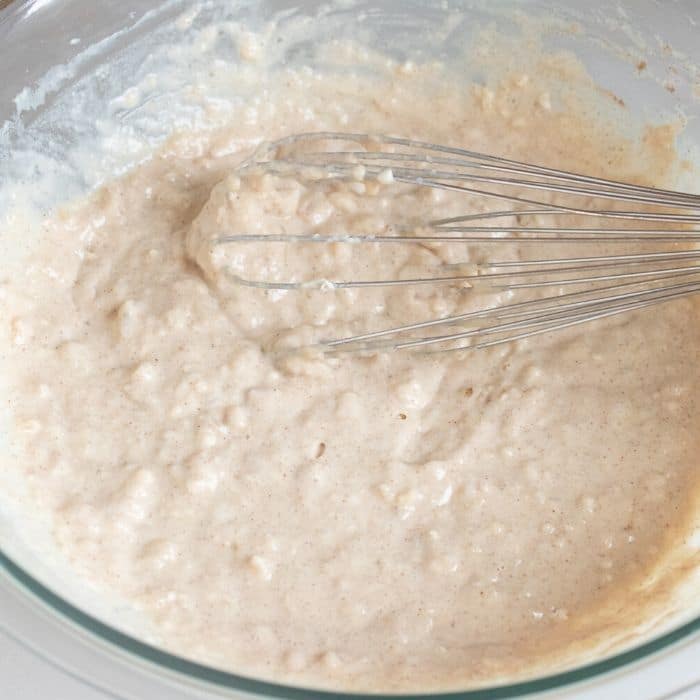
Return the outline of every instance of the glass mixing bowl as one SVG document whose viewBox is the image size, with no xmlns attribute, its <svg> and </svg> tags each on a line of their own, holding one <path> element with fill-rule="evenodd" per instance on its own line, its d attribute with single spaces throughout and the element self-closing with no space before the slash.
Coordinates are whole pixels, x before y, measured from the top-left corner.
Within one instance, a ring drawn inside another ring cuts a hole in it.
<svg viewBox="0 0 700 700">
<path fill-rule="evenodd" d="M 101 125 L 111 117 L 109 102 L 141 74 L 148 54 L 171 38 L 166 27 L 192 3 L 187 0 L 14 0 L 0 0 L 0 43 L 3 48 L 3 81 L 0 87 L 0 218 L 18 192 L 2 185 L 20 182 L 22 197 L 48 211 L 54 203 L 45 184 L 59 178 L 61 199 L 76 195 L 134 163 L 165 137 L 172 123 L 187 124 L 194 118 L 183 109 L 177 95 L 186 85 L 186 76 L 157 98 L 170 119 L 157 122 L 140 117 L 137 109 L 120 117 L 133 136 L 131 149 L 111 151 L 100 141 Z M 700 121 L 691 119 L 700 111 L 700 71 L 695 64 L 700 6 L 693 0 L 671 3 L 631 0 L 613 6 L 606 0 L 591 0 L 583 10 L 579 0 L 463 1 L 400 0 L 360 1 L 326 8 L 315 20 L 326 24 L 326 36 L 354 36 L 403 58 L 451 58 L 487 23 L 518 42 L 518 13 L 555 21 L 559 29 L 547 36 L 552 46 L 574 51 L 598 83 L 625 101 L 631 114 L 653 121 L 685 114 L 688 122 L 678 144 L 681 155 L 697 162 Z M 108 605 L 57 560 L 40 525 L 17 517 L 8 500 L 0 498 L 0 628 L 75 674 L 113 692 L 151 698 L 165 688 L 168 699 L 186 698 L 207 693 L 225 697 L 348 698 L 356 696 L 276 685 L 224 672 L 169 654 L 147 643 L 148 633 L 127 606 Z M 599 682 L 602 677 L 660 659 L 672 648 L 675 659 L 697 659 L 700 652 L 700 574 L 677 592 L 664 614 L 614 653 L 590 659 L 575 668 L 513 684 L 429 697 L 459 699 L 516 697 L 558 688 L 561 693 L 574 684 Z M 286 11 L 288 16 L 317 14 L 323 4 L 315 0 L 228 1 L 228 13 L 252 26 L 260 25 L 276 13 Z M 11 274 L 11 265 L 20 263 L 26 241 L 10 240 L 0 229 L 0 274 Z M 426 28 L 439 25 L 458 8 L 465 13 L 439 45 L 425 44 Z M 287 58 L 314 60 L 309 41 L 300 36 L 288 43 Z M 78 140 L 95 145 L 93 159 L 74 162 L 71 148 Z M 216 11 L 217 2 L 202 2 L 199 20 Z M 8 450 L 7 430 L 0 415 L 0 450 Z M 674 670 L 680 685 L 692 662 Z M 700 550 L 700 521 L 692 545 Z M 0 494 L 20 486 L 3 482 Z M 26 155 L 41 153 L 41 164 Z M 697 190 L 697 183 L 677 183 Z"/>
</svg>

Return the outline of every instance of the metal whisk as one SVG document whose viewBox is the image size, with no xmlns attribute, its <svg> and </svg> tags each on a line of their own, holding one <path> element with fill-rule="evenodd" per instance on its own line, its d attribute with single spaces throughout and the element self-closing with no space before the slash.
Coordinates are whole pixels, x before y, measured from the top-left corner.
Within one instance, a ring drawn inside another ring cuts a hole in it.
<svg viewBox="0 0 700 700">
<path fill-rule="evenodd" d="M 501 344 L 660 304 L 700 292 L 700 249 L 694 246 L 700 239 L 700 196 L 587 176 L 462 149 L 403 138 L 365 134 L 324 132 L 295 135 L 260 147 L 240 168 L 241 172 L 254 169 L 278 175 L 295 174 L 306 180 L 376 181 L 380 183 L 431 188 L 504 202 L 505 206 L 498 210 L 423 221 L 409 227 L 393 226 L 385 234 L 337 235 L 303 234 L 222 236 L 216 243 L 270 242 L 327 244 L 332 243 L 415 244 L 456 243 L 494 245 L 514 242 L 536 246 L 538 260 L 497 260 L 465 267 L 450 264 L 452 274 L 405 279 L 347 280 L 312 280 L 300 282 L 269 282 L 235 277 L 237 283 L 258 288 L 293 290 L 319 286 L 334 289 L 436 284 L 449 284 L 525 292 L 556 288 L 556 293 L 460 314 L 323 342 L 328 351 L 394 349 L 432 346 L 441 350 L 475 349 Z M 549 258 L 545 251 L 554 244 L 626 243 L 623 254 Z M 565 217 L 569 225 L 534 226 L 519 222 L 530 217 Z M 504 225 L 498 221 L 516 218 L 516 225 Z M 648 246 L 661 244 L 666 247 L 649 253 Z M 429 335 L 442 327 L 450 328 L 448 333 Z"/>
</svg>

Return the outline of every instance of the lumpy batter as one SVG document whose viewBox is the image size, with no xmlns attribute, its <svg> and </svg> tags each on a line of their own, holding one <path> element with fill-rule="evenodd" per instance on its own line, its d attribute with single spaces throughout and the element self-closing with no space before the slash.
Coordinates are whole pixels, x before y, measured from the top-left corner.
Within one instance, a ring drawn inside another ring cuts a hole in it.
<svg viewBox="0 0 700 700">
<path fill-rule="evenodd" d="M 23 471 L 34 486 L 37 506 L 51 514 L 57 543 L 85 578 L 139 606 L 167 649 L 238 672 L 341 688 L 380 690 L 452 688 L 499 677 L 523 676 L 635 615 L 643 583 L 666 549 L 681 537 L 697 481 L 700 322 L 693 300 L 468 355 L 383 353 L 367 357 L 280 352 L 326 338 L 458 312 L 484 303 L 476 292 L 455 287 L 269 292 L 235 285 L 228 272 L 250 277 L 319 274 L 340 279 L 408 276 L 446 262 L 482 259 L 480 246 L 362 247 L 284 248 L 271 244 L 217 247 L 210 242 L 222 234 L 317 230 L 342 225 L 348 230 L 379 230 L 387 222 L 494 206 L 419 188 L 314 186 L 293 177 L 238 176 L 235 167 L 259 141 L 297 132 L 328 129 L 396 133 L 598 174 L 648 180 L 648 163 L 662 183 L 674 159 L 671 130 L 650 129 L 642 142 L 624 139 L 614 128 L 553 99 L 535 76 L 509 75 L 491 88 L 461 83 L 438 67 L 385 64 L 374 76 L 336 78 L 305 70 L 287 70 L 276 86 L 225 129 L 176 135 L 147 162 L 46 222 L 43 247 L 22 277 L 3 286 L 14 346 L 9 355 L 15 378 L 11 398 Z M 502 258 L 528 254 L 514 243 L 498 249 Z"/>
</svg>

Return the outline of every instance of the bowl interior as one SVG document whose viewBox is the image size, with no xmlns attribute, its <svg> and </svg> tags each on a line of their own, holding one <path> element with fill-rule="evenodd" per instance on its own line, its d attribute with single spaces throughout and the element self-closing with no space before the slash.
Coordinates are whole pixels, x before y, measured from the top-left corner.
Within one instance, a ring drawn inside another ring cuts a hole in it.
<svg viewBox="0 0 700 700">
<path fill-rule="evenodd" d="M 401 59 L 417 62 L 437 59 L 453 65 L 477 82 L 490 79 L 477 63 L 465 64 L 465 50 L 479 42 L 482 31 L 496 28 L 513 61 L 522 60 L 529 24 L 534 17 L 543 26 L 542 39 L 545 50 L 573 52 L 600 86 L 618 95 L 626 104 L 630 130 L 642 122 L 687 121 L 677 141 L 680 155 L 699 165 L 700 123 L 692 120 L 700 100 L 700 69 L 691 60 L 697 52 L 696 22 L 700 22 L 700 7 L 691 0 L 664 6 L 651 0 L 628 0 L 612 11 L 608 2 L 595 0 L 583 7 L 576 0 L 491 3 L 487 0 L 441 3 L 414 0 L 341 3 L 330 8 L 318 1 L 281 0 L 201 3 L 199 12 L 188 15 L 194 3 L 183 0 L 157 2 L 94 0 L 13 2 L 0 12 L 0 28 L 6 77 L 0 89 L 0 231 L 6 217 L 26 216 L 22 239 L 0 233 L 0 279 L 13 273 L 41 238 L 40 217 L 59 203 L 87 191 L 143 159 L 175 129 L 200 127 L 202 114 L 186 97 L 192 71 L 201 71 L 214 58 L 229 63 L 233 72 L 239 67 L 230 41 L 219 41 L 195 63 L 171 71 L 167 89 L 159 85 L 145 99 L 149 108 L 122 109 L 115 100 L 132 84 L 143 80 L 155 66 L 174 61 L 168 47 L 189 40 L 214 20 L 235 21 L 259 30 L 276 17 L 279 22 L 274 61 L 320 63 L 317 44 L 308 38 L 310 20 L 329 38 L 350 38 Z M 65 561 L 52 549 L 46 522 L 30 519 L 15 506 L 23 487 L 9 469 L 0 470 L 0 561 L 6 572 L 5 584 L 28 589 L 79 625 L 144 658 L 235 691 L 243 680 L 159 653 L 152 655 L 144 645 L 111 632 L 111 628 L 149 640 L 152 634 L 124 601 L 105 602 L 95 589 L 76 578 Z M 654 647 L 643 647 L 630 657 L 617 656 L 620 665 L 658 649 L 664 635 L 692 634 L 700 624 L 700 575 L 675 593 L 660 616 L 624 645 L 623 652 L 655 639 Z M 9 415 L 0 413 L 0 454 L 4 463 L 11 463 Z M 246 101 L 246 93 L 218 85 L 218 97 L 228 102 L 231 114 Z M 699 180 L 696 169 L 689 169 L 675 185 L 697 192 Z M 549 678 L 550 685 L 564 684 L 573 679 L 565 675 Z M 690 547 L 700 549 L 700 520 Z M 8 378 L 0 368 L 0 394 Z M 600 667 L 590 667 L 589 676 L 602 672 Z M 120 138 L 104 138 L 111 128 Z M 0 346 L 8 341 L 0 331 Z"/>
</svg>

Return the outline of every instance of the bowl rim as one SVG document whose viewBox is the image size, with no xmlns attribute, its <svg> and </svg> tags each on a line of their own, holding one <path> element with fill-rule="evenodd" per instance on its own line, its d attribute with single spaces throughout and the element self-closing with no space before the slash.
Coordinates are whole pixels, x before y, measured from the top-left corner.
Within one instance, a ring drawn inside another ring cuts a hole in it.
<svg viewBox="0 0 700 700">
<path fill-rule="evenodd" d="M 639 645 L 597 661 L 563 671 L 528 680 L 488 687 L 479 687 L 469 690 L 417 693 L 371 693 L 324 690 L 267 681 L 214 668 L 179 656 L 142 641 L 105 623 L 64 599 L 31 575 L 0 550 L 0 569 L 21 591 L 39 599 L 52 613 L 118 651 L 147 664 L 150 672 L 164 671 L 225 691 L 239 691 L 263 698 L 276 698 L 282 700 L 359 700 L 364 698 L 378 700 L 499 700 L 554 690 L 595 679 L 651 657 L 695 636 L 700 637 L 700 615 L 689 621 Z"/>
</svg>

